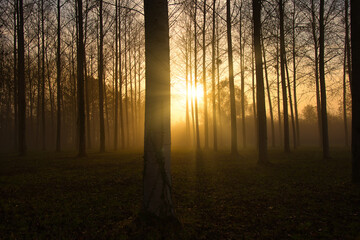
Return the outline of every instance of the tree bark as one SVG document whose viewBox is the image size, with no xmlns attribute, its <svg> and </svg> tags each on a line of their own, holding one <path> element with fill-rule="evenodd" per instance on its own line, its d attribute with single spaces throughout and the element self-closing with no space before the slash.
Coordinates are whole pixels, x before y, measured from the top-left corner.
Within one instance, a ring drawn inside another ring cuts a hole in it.
<svg viewBox="0 0 360 240">
<path fill-rule="evenodd" d="M 197 46 L 197 18 L 196 20 L 197 14 L 197 0 L 195 0 L 194 7 L 194 20 L 193 18 L 194 24 L 194 74 L 195 92 L 196 94 L 197 92 Z M 199 154 L 201 152 L 200 139 L 199 126 L 198 107 L 198 97 L 195 93 L 195 111 L 196 135 L 196 152 Z"/>
<path fill-rule="evenodd" d="M 145 43 L 146 65 L 146 86 L 145 119 L 144 158 L 144 175 L 143 210 L 147 213 L 162 218 L 174 217 L 174 213 L 171 196 L 170 151 L 170 76 L 169 31 L 167 1 L 163 0 L 144 0 L 145 20 Z"/>
</svg>

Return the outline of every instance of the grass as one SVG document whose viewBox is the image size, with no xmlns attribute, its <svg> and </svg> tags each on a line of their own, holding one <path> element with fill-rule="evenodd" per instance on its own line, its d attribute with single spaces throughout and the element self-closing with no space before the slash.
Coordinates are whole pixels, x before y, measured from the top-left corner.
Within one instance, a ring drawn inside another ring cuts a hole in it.
<svg viewBox="0 0 360 240">
<path fill-rule="evenodd" d="M 235 159 L 226 152 L 204 154 L 202 160 L 196 161 L 192 153 L 177 151 L 173 153 L 172 160 L 173 195 L 176 214 L 183 227 L 182 238 L 189 239 L 360 239 L 360 188 L 352 185 L 350 181 L 351 168 L 349 152 L 340 148 L 332 151 L 332 159 L 327 161 L 322 160 L 320 151 L 312 149 L 303 149 L 289 154 L 285 154 L 277 150 L 270 151 L 270 159 L 273 164 L 268 166 L 257 166 L 255 151 L 241 152 L 241 159 Z M 121 152 L 123 153 L 89 154 L 88 158 L 81 159 L 73 158 L 75 154 L 31 153 L 25 158 L 8 155 L 0 155 L 0 239 L 131 239 L 134 235 L 129 227 L 136 217 L 141 207 L 142 191 L 142 155 L 137 152 Z"/>
</svg>

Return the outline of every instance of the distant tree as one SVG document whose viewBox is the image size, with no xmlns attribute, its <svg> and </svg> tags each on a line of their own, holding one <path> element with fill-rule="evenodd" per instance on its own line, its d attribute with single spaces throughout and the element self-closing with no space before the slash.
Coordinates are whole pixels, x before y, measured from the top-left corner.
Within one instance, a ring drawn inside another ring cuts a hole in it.
<svg viewBox="0 0 360 240">
<path fill-rule="evenodd" d="M 218 147 L 217 140 L 217 122 L 216 99 L 215 95 L 216 91 L 215 89 L 216 83 L 215 85 L 216 71 L 216 64 L 215 66 L 216 60 L 216 53 L 215 49 L 216 41 L 216 0 L 213 0 L 213 6 L 212 4 L 213 9 L 212 16 L 212 43 L 211 41 L 212 49 L 212 71 L 211 69 L 212 77 L 212 102 L 213 122 L 213 147 L 214 151 L 217 151 Z"/>
<path fill-rule="evenodd" d="M 77 51 L 77 86 L 78 108 L 78 157 L 82 157 L 86 156 L 85 133 L 85 115 L 84 84 L 84 64 L 83 60 L 84 60 L 85 51 L 83 39 L 83 25 L 82 0 L 77 0 L 77 24 L 78 28 Z"/>
<path fill-rule="evenodd" d="M 204 0 L 203 11 L 203 22 L 202 37 L 203 43 L 202 41 L 203 49 L 203 82 L 204 102 L 204 127 L 205 141 L 204 146 L 205 150 L 208 150 L 209 146 L 208 119 L 207 97 L 207 93 L 206 76 L 206 15 L 207 9 L 206 0 Z"/>
<path fill-rule="evenodd" d="M 197 40 L 198 42 L 197 33 L 197 0 L 194 0 L 194 14 L 193 18 L 194 30 L 194 78 L 195 92 L 197 92 L 197 81 L 198 83 L 197 76 L 197 68 L 198 70 L 197 63 L 197 44 L 198 46 Z M 195 125 L 196 133 L 196 149 L 198 155 L 201 151 L 200 138 L 199 128 L 198 105 L 198 97 L 199 96 L 195 95 L 195 121 L 196 127 Z"/>
<path fill-rule="evenodd" d="M 262 56 L 261 43 L 261 0 L 253 0 L 253 11 L 254 33 L 254 47 L 255 51 L 256 71 L 257 100 L 258 126 L 258 151 L 259 155 L 258 162 L 261 164 L 267 162 L 267 127 L 266 120 L 265 97 L 264 85 L 263 68 Z"/>
<path fill-rule="evenodd" d="M 352 69 L 352 78 L 353 78 L 351 90 L 352 96 L 352 182 L 358 184 L 360 183 L 360 94 L 359 96 L 360 88 L 360 68 L 356 67 Z M 352 55 L 352 66 L 359 66 L 360 62 L 360 18 L 359 14 L 360 10 L 360 5 L 359 1 L 351 0 L 351 33 Z"/>
<path fill-rule="evenodd" d="M 237 136 L 236 115 L 235 93 L 234 82 L 233 60 L 232 38 L 231 28 L 232 22 L 231 24 L 230 0 L 226 0 L 226 16 L 227 34 L 228 56 L 229 79 L 230 98 L 231 120 L 231 152 L 234 156 L 238 154 L 237 145 Z"/>
<path fill-rule="evenodd" d="M 56 145 L 56 151 L 60 153 L 61 147 L 61 11 L 60 0 L 57 0 L 57 124 Z"/>
<path fill-rule="evenodd" d="M 24 51 L 25 53 L 24 46 L 24 21 L 23 4 L 23 0 L 19 0 L 18 11 L 18 34 L 17 32 L 18 38 L 18 105 L 19 109 L 18 110 L 18 125 L 19 123 L 18 130 L 18 152 L 22 155 L 26 155 L 26 109 L 25 88 L 26 84 L 25 83 L 25 65 L 24 60 L 25 62 Z"/>
<path fill-rule="evenodd" d="M 171 194 L 170 157 L 171 148 L 170 141 L 170 69 L 169 36 L 168 11 L 166 0 L 144 0 L 145 20 L 145 45 L 146 67 L 146 90 L 145 113 L 144 166 L 144 173 L 143 184 L 144 182 L 143 209 L 146 214 L 162 218 L 174 217 L 174 211 L 172 203 Z"/>
<path fill-rule="evenodd" d="M 103 78 L 104 74 L 104 70 L 103 63 L 104 65 L 103 54 L 103 41 L 104 37 L 103 30 L 103 1 L 101 0 L 99 2 L 99 33 L 99 52 L 98 69 L 99 91 L 99 103 L 100 119 L 99 124 L 100 122 L 100 152 L 105 152 L 105 136 L 104 117 L 104 83 Z"/>
<path fill-rule="evenodd" d="M 284 128 L 284 151 L 286 152 L 290 152 L 290 145 L 289 132 L 288 111 L 288 107 L 287 100 L 288 102 L 286 86 L 285 69 L 285 42 L 284 15 L 284 5 L 283 0 L 279 0 L 280 25 L 280 52 L 281 74 L 281 84 L 282 86 L 283 104 Z"/>
<path fill-rule="evenodd" d="M 325 29 L 324 20 L 324 0 L 320 0 L 320 12 L 319 27 L 320 31 L 319 42 L 319 72 L 321 99 L 321 116 L 322 136 L 322 140 L 323 158 L 326 159 L 330 157 L 329 152 L 329 144 L 328 131 L 327 108 L 326 94 L 325 75 L 325 61 L 324 57 L 325 41 L 325 36 L 324 27 Z"/>
</svg>

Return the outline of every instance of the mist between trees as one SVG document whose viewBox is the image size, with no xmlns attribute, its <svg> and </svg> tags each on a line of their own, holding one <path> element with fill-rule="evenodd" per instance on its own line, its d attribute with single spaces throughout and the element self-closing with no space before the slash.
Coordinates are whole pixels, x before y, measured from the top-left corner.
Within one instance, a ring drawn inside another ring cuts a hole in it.
<svg viewBox="0 0 360 240">
<path fill-rule="evenodd" d="M 84 56 L 79 56 L 80 21 L 79 6 L 72 1 L 35 1 L 25 0 L 21 1 L 2 1 L 0 24 L 0 151 L 12 151 L 19 148 L 19 112 L 22 104 L 18 101 L 21 88 L 18 65 L 21 60 L 24 64 L 25 141 L 27 150 L 78 150 L 79 132 L 79 90 L 84 92 L 85 149 L 93 151 L 107 151 L 142 148 L 144 140 L 145 69 L 144 9 L 142 1 L 103 1 L 83 0 L 81 15 L 84 50 Z M 257 147 L 258 132 L 257 121 L 259 115 L 256 97 L 257 82 L 253 33 L 253 1 L 229 1 L 227 6 L 225 1 L 186 0 L 169 2 L 171 93 L 172 147 L 177 148 L 196 148 L 229 150 L 235 138 L 237 149 Z M 284 147 L 284 105 L 288 110 L 288 139 L 291 149 L 301 146 L 322 146 L 321 97 L 320 69 L 323 69 L 327 102 L 325 111 L 328 121 L 329 141 L 331 146 L 349 145 L 351 99 L 349 82 L 351 78 L 349 24 L 349 6 L 346 0 L 324 0 L 324 24 L 320 24 L 320 1 L 308 0 L 288 0 L 282 2 L 282 15 L 279 6 L 279 0 L 261 1 L 261 55 L 263 70 L 268 146 L 280 148 Z M 24 44 L 20 47 L 19 30 L 23 26 Z M 280 19 L 283 15 L 283 47 L 281 43 Z M 84 74 L 84 85 L 78 85 L 79 72 Z M 79 60 L 83 65 L 84 72 L 78 70 Z M 23 59 L 19 58 L 20 48 L 24 49 Z M 233 66 L 233 74 L 229 75 L 229 65 Z M 320 56 L 322 44 L 324 53 L 321 61 Z M 228 61 L 231 48 L 232 64 Z M 233 87 L 228 81 L 233 78 Z M 322 35 L 320 25 L 324 26 Z M 324 37 L 321 43 L 320 34 Z M 23 16 L 23 25 L 20 20 Z"/>
</svg>

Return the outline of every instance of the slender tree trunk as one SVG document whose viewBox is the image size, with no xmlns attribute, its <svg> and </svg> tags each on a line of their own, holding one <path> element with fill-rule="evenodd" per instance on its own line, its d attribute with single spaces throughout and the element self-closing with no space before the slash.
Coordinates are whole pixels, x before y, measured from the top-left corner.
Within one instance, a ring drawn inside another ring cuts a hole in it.
<svg viewBox="0 0 360 240">
<path fill-rule="evenodd" d="M 351 91 L 352 95 L 352 182 L 358 184 L 360 183 L 360 134 L 360 94 L 359 96 L 360 88 L 360 72 L 358 67 L 352 68 L 352 76 L 354 80 L 352 83 Z M 359 14 L 360 10 L 360 5 L 359 1 L 351 0 L 351 32 L 352 54 L 352 66 L 359 66 L 360 62 L 360 49 L 359 45 L 360 41 L 360 18 Z"/>
<path fill-rule="evenodd" d="M 127 23 L 127 14 L 126 12 L 124 24 L 125 28 L 124 32 L 125 36 L 124 43 L 125 41 L 124 52 L 125 52 L 124 59 L 125 77 L 125 108 L 126 126 L 126 146 L 129 147 L 130 143 L 130 133 L 129 114 L 128 93 L 128 64 L 127 60 L 128 50 L 127 36 L 128 32 Z"/>
<path fill-rule="evenodd" d="M 115 90 L 114 111 L 114 149 L 117 150 L 118 148 L 118 0 L 115 0 L 115 87 L 114 85 Z"/>
<path fill-rule="evenodd" d="M 18 68 L 17 53 L 18 55 L 17 48 L 17 34 L 19 22 L 18 20 L 19 18 L 19 0 L 15 0 L 14 3 L 14 20 L 13 18 L 14 24 L 14 40 L 13 38 L 14 44 L 13 54 L 14 56 L 14 96 L 14 137 L 14 149 L 19 150 L 19 144 L 18 146 L 19 140 L 19 123 L 18 102 L 19 98 L 18 91 Z"/>
<path fill-rule="evenodd" d="M 104 115 L 104 92 L 103 85 L 104 87 L 103 78 L 104 74 L 103 69 L 103 36 L 103 5 L 103 1 L 101 0 L 99 2 L 99 22 L 100 27 L 99 32 L 100 30 L 99 37 L 99 57 L 98 66 L 99 96 L 99 108 L 100 114 L 99 112 L 100 122 L 100 151 L 101 153 L 105 152 L 105 136 Z"/>
<path fill-rule="evenodd" d="M 276 57 L 276 68 L 277 86 L 277 97 L 278 117 L 279 133 L 280 145 L 281 145 L 283 141 L 282 138 L 283 134 L 282 133 L 281 114 L 281 108 L 280 91 L 280 76 L 279 71 L 280 67 L 279 62 L 279 42 L 277 39 Z"/>
<path fill-rule="evenodd" d="M 271 97 L 269 82 L 268 77 L 267 65 L 266 56 L 266 52 L 263 38 L 261 38 L 262 45 L 262 49 L 264 62 L 264 67 L 266 84 L 268 99 L 269 105 L 269 109 L 271 124 L 272 142 L 272 147 L 275 147 L 275 131 L 274 126 L 273 111 Z"/>
<path fill-rule="evenodd" d="M 293 87 L 294 107 L 295 116 L 296 132 L 296 138 L 297 144 L 299 147 L 300 143 L 300 134 L 299 119 L 298 115 L 297 96 L 297 77 L 296 72 L 297 74 L 296 61 L 296 17 L 295 19 L 296 13 L 296 5 L 295 0 L 293 0 L 293 15 L 292 24 L 293 34 L 292 38 L 293 42 L 292 48 L 293 60 L 293 83 L 294 87 Z"/>
<path fill-rule="evenodd" d="M 77 16 L 78 32 L 77 55 L 77 85 L 78 107 L 78 148 L 79 154 L 78 152 L 78 157 L 82 157 L 86 156 L 86 152 L 85 147 L 86 149 L 85 136 L 85 118 L 84 95 L 84 66 L 83 61 L 85 53 L 83 38 L 83 25 L 82 0 L 77 0 Z"/>
<path fill-rule="evenodd" d="M 285 63 L 286 75 L 289 97 L 289 101 L 291 117 L 291 121 L 293 134 L 293 139 L 294 149 L 298 148 L 297 147 L 296 129 L 294 113 L 293 106 L 291 91 L 291 88 L 290 79 L 288 67 L 286 53 L 285 55 Z"/>
<path fill-rule="evenodd" d="M 86 126 L 87 138 L 87 142 L 88 148 L 92 148 L 91 128 L 90 113 L 90 103 L 89 94 L 90 96 L 89 89 L 89 84 L 88 71 L 86 57 L 86 50 L 84 56 L 84 60 L 85 88 L 85 93 L 86 113 Z M 86 48 L 87 34 L 88 12 L 88 8 L 89 0 L 86 0 L 85 13 L 85 20 L 84 39 L 84 48 Z"/>
<path fill-rule="evenodd" d="M 42 61 L 41 79 L 42 93 L 41 97 L 42 105 L 41 103 L 42 129 L 42 150 L 46 150 L 46 124 L 45 117 L 46 119 L 45 112 L 45 34 L 44 27 L 45 23 L 44 16 L 44 0 L 41 0 L 41 28 L 42 48 L 42 57 L 41 61 Z"/>
<path fill-rule="evenodd" d="M 283 96 L 283 104 L 284 126 L 284 151 L 286 152 L 290 152 L 290 145 L 289 130 L 288 115 L 287 94 L 286 88 L 285 67 L 285 38 L 284 33 L 285 35 L 284 26 L 284 7 L 283 0 L 279 0 L 280 23 L 280 51 L 281 73 L 282 92 Z"/>
<path fill-rule="evenodd" d="M 197 0 L 195 0 L 194 9 L 194 69 L 195 75 L 194 73 L 195 92 L 196 94 L 197 92 L 197 47 L 197 18 L 196 20 L 197 14 Z M 196 134 L 196 150 L 198 154 L 199 154 L 201 150 L 200 141 L 199 125 L 198 108 L 198 97 L 195 93 L 195 110 Z"/>
<path fill-rule="evenodd" d="M 221 99 L 220 80 L 220 50 L 219 52 L 220 44 L 219 25 L 218 20 L 220 18 L 216 18 L 216 34 L 217 38 L 216 49 L 216 62 L 217 80 L 217 101 L 218 113 L 219 127 L 220 131 L 218 131 L 218 139 L 220 140 L 219 143 L 223 142 L 222 141 L 222 121 L 221 108 L 220 103 L 221 103 L 220 99 Z"/>
<path fill-rule="evenodd" d="M 25 78 L 24 49 L 24 23 L 23 4 L 23 0 L 19 0 L 18 13 L 18 37 L 18 105 L 19 109 L 18 110 L 18 125 L 19 123 L 18 130 L 18 151 L 20 155 L 26 155 L 26 107 L 25 86 L 26 86 L 25 82 Z"/>
<path fill-rule="evenodd" d="M 314 0 L 311 0 L 311 4 L 312 22 L 312 32 L 314 44 L 314 48 L 315 66 L 315 79 L 316 93 L 317 113 L 318 123 L 319 141 L 319 145 L 322 146 L 322 135 L 321 116 L 321 107 L 320 96 L 319 77 L 319 68 L 318 49 L 319 49 L 318 44 L 318 38 L 316 32 L 316 20 L 315 11 Z"/>
<path fill-rule="evenodd" d="M 209 146 L 209 142 L 208 125 L 208 117 L 207 98 L 207 94 L 206 75 L 206 28 L 206 0 L 204 0 L 203 13 L 203 45 L 203 79 L 204 105 L 204 125 L 205 141 L 204 146 L 205 150 L 208 150 Z"/>
<path fill-rule="evenodd" d="M 243 25 L 242 21 L 243 21 L 242 15 L 243 15 L 242 11 L 243 5 L 242 7 L 243 2 L 241 2 L 240 10 L 240 24 L 239 22 L 240 28 L 239 32 L 240 46 L 240 61 L 241 81 L 241 106 L 242 126 L 242 134 L 243 148 L 246 148 L 246 121 L 245 102 L 245 67 L 244 69 L 245 63 L 245 40 L 243 43 Z"/>
<path fill-rule="evenodd" d="M 258 124 L 258 163 L 262 164 L 267 162 L 267 126 L 266 119 L 265 96 L 264 86 L 263 69 L 262 55 L 261 46 L 261 0 L 253 0 L 253 11 L 254 33 L 254 44 L 255 52 L 256 70 L 257 102 Z"/>
<path fill-rule="evenodd" d="M 123 82 L 122 60 L 122 53 L 121 34 L 121 12 L 119 8 L 119 11 L 119 35 L 118 39 L 119 47 L 119 97 L 120 125 L 120 134 L 121 140 L 120 138 L 121 145 L 121 149 L 124 149 L 125 147 L 125 136 L 124 123 L 123 104 L 123 94 L 122 90 Z"/>
<path fill-rule="evenodd" d="M 216 0 L 213 0 L 213 4 L 212 21 L 212 102 L 213 122 L 213 147 L 214 151 L 218 151 L 217 142 L 217 126 L 216 113 L 217 115 L 216 108 L 215 89 L 215 72 L 216 70 L 215 65 L 216 57 L 215 46 L 216 36 L 215 32 L 216 28 Z"/>
<path fill-rule="evenodd" d="M 61 151 L 61 11 L 60 0 L 57 0 L 57 18 L 58 22 L 57 27 L 57 125 L 56 144 L 56 151 L 59 152 Z"/>
<path fill-rule="evenodd" d="M 231 152 L 234 156 L 238 154 L 237 145 L 237 136 L 236 115 L 235 93 L 234 81 L 233 66 L 232 40 L 231 27 L 230 0 L 227 0 L 226 3 L 227 12 L 226 16 L 227 28 L 227 35 L 228 53 L 229 75 L 229 82 L 230 96 L 231 118 Z"/>
<path fill-rule="evenodd" d="M 350 85 L 350 89 L 352 86 L 352 66 L 351 55 L 350 36 L 349 37 L 350 33 L 349 14 L 348 12 L 349 8 L 349 1 L 347 0 L 345 0 L 345 34 L 346 38 L 345 43 L 347 51 L 346 50 L 347 56 L 347 67 L 349 79 Z"/>
<path fill-rule="evenodd" d="M 325 37 L 324 26 L 324 0 L 320 0 L 320 32 L 319 43 L 320 47 L 319 62 L 320 81 L 321 103 L 321 109 L 322 131 L 322 142 L 323 154 L 323 158 L 326 159 L 330 157 L 329 150 L 328 128 L 327 111 L 326 89 L 325 80 L 325 73 L 324 46 Z"/>
<path fill-rule="evenodd" d="M 346 72 L 347 68 L 346 64 L 347 56 L 347 49 L 345 45 L 344 51 L 344 55 L 343 72 L 343 112 L 344 128 L 345 146 L 348 147 L 349 145 L 349 135 L 348 131 L 347 114 L 347 99 L 346 101 L 347 95 L 346 97 L 347 93 L 346 88 L 347 88 L 346 81 Z"/>
<path fill-rule="evenodd" d="M 255 128 L 255 145 L 257 149 L 258 143 L 258 126 L 257 121 L 256 102 L 255 97 L 256 99 L 255 82 L 255 77 L 254 54 L 254 38 L 251 45 L 252 47 L 251 65 L 252 73 L 252 88 L 253 112 Z"/>
<path fill-rule="evenodd" d="M 189 107 L 189 52 L 191 52 L 191 49 L 189 49 L 188 41 L 192 41 L 191 40 L 189 36 L 189 33 L 188 29 L 186 29 L 186 36 L 185 45 L 186 67 L 186 111 L 185 115 L 186 113 L 185 119 L 186 117 L 186 139 L 190 139 L 190 124 Z M 186 143 L 189 144 L 189 142 Z M 189 39 L 187 38 L 189 37 Z"/>
<path fill-rule="evenodd" d="M 145 43 L 146 65 L 146 91 L 144 155 L 144 183 L 143 208 L 144 212 L 162 219 L 173 218 L 174 213 L 171 196 L 170 150 L 170 65 L 169 42 L 169 33 L 168 18 L 167 1 L 163 0 L 144 0 L 145 18 Z"/>
</svg>

